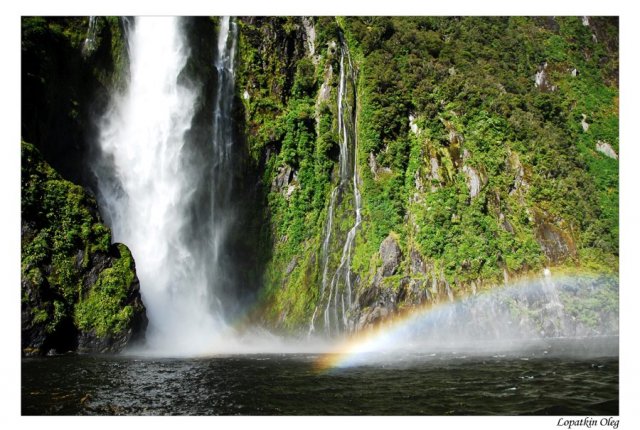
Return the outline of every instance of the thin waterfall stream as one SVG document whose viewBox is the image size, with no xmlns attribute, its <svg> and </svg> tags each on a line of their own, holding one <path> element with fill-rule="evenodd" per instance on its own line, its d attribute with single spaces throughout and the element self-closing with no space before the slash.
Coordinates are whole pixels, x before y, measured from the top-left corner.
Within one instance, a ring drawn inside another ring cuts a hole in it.
<svg viewBox="0 0 640 430">
<path fill-rule="evenodd" d="M 340 72 L 337 102 L 338 112 L 338 128 L 340 152 L 339 157 L 339 179 L 330 196 L 322 249 L 322 274 L 320 303 L 316 307 L 312 316 L 308 334 L 312 335 L 315 331 L 315 321 L 319 306 L 324 305 L 323 315 L 324 325 L 324 333 L 328 336 L 341 333 L 349 328 L 348 311 L 352 304 L 352 289 L 350 273 L 350 268 L 355 235 L 362 221 L 361 212 L 361 197 L 358 184 L 357 133 L 355 129 L 357 123 L 355 101 L 355 72 L 346 43 L 342 42 L 340 53 Z M 339 195 L 345 196 L 348 192 L 348 187 L 350 180 L 353 188 L 354 212 L 354 223 L 344 239 L 339 263 L 329 282 L 330 248 L 334 225 L 334 220 L 336 205 Z M 347 91 L 349 82 L 354 95 L 353 106 L 349 105 Z M 345 66 L 345 55 L 348 62 Z M 328 296 L 325 302 L 328 287 Z"/>
</svg>

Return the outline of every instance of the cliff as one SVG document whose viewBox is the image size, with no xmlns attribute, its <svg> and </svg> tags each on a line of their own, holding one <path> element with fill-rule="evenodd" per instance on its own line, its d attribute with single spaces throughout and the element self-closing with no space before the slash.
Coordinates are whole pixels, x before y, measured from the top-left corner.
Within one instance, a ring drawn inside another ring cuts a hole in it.
<svg viewBox="0 0 640 430">
<path fill-rule="evenodd" d="M 318 18 L 254 18 L 241 20 L 242 61 L 237 82 L 245 107 L 246 134 L 251 154 L 261 167 L 264 204 L 268 209 L 262 243 L 270 248 L 262 297 L 267 307 L 263 320 L 287 331 L 354 331 L 416 305 L 453 300 L 551 269 L 553 273 L 618 272 L 618 155 L 617 20 L 613 18 L 544 18 L 322 17 Z M 347 236 L 356 219 L 356 194 L 351 184 L 341 188 L 334 208 L 331 193 L 340 183 L 340 122 L 338 104 L 342 52 L 349 54 L 349 67 L 354 78 L 345 87 L 353 114 L 348 157 L 355 167 L 362 208 L 353 246 L 346 256 Z M 345 257 L 350 264 L 345 274 L 340 266 Z"/>
<path fill-rule="evenodd" d="M 101 222 L 95 200 L 80 187 L 65 180 L 42 159 L 38 151 L 32 145 L 22 142 L 22 209 L 21 228 L 22 244 L 21 287 L 22 349 L 24 354 L 30 355 L 72 351 L 89 352 L 116 352 L 121 350 L 131 341 L 143 339 L 147 321 L 132 256 L 124 244 L 111 244 L 110 230 Z"/>
<path fill-rule="evenodd" d="M 235 296 L 233 306 L 253 305 L 249 320 L 292 334 L 354 332 L 416 306 L 454 300 L 544 272 L 618 274 L 618 20 L 612 17 L 238 17 L 238 48 L 234 101 L 235 169 L 230 173 L 235 214 L 226 245 L 231 272 L 239 274 L 228 296 Z M 96 120 L 106 112 L 108 95 L 119 91 L 126 80 L 126 19 L 102 18 L 90 22 L 85 18 L 24 18 L 23 23 L 23 138 L 33 142 L 65 178 L 92 190 L 95 180 L 83 167 L 91 156 Z M 213 65 L 218 19 L 197 18 L 184 21 L 192 54 L 182 77 L 201 89 L 195 120 L 186 140 L 193 148 L 208 146 L 217 78 Z M 128 254 L 102 237 L 100 252 L 113 266 Z M 23 227 L 23 241 L 31 242 L 38 232 Z M 69 258 L 85 247 L 74 245 L 60 254 Z M 27 270 L 23 253 L 23 285 L 35 277 Z M 81 320 L 71 303 L 65 315 Z M 73 286 L 88 274 L 78 268 Z M 54 251 L 46 249 L 42 258 L 53 262 Z M 55 315 L 55 299 L 46 316 Z M 90 281 L 78 298 L 92 289 Z M 55 272 L 43 271 L 42 280 Z M 196 156 L 193 163 L 208 163 Z"/>
</svg>

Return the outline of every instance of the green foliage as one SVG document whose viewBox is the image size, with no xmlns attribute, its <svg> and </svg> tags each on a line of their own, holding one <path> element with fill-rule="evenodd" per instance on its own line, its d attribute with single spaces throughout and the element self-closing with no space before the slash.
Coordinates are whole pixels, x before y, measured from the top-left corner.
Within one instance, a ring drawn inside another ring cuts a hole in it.
<svg viewBox="0 0 640 430">
<path fill-rule="evenodd" d="M 23 275 L 33 267 L 51 263 L 53 268 L 50 282 L 64 291 L 76 291 L 77 280 L 74 276 L 75 249 L 88 249 L 92 253 L 107 250 L 111 241 L 110 230 L 96 219 L 96 203 L 81 187 L 64 180 L 41 158 L 37 150 L 30 144 L 22 142 L 22 218 L 31 221 L 37 233 L 27 243 L 23 239 L 22 256 Z M 88 259 L 90 255 L 85 255 L 83 259 Z"/>
<path fill-rule="evenodd" d="M 47 334 L 55 334 L 62 326 L 65 321 L 74 320 L 77 327 L 86 331 L 95 330 L 97 337 L 119 332 L 128 325 L 133 313 L 133 308 L 125 303 L 135 276 L 134 264 L 130 253 L 124 245 L 118 245 L 119 256 L 112 266 L 100 272 L 94 285 L 84 292 L 83 277 L 93 254 L 109 251 L 111 240 L 110 230 L 98 220 L 96 202 L 80 187 L 65 180 L 42 159 L 38 151 L 33 145 L 22 142 L 22 218 L 23 222 L 22 253 L 22 277 L 31 283 L 43 301 L 30 303 L 29 290 L 23 290 L 23 304 L 31 306 L 31 324 L 44 324 Z"/>
<path fill-rule="evenodd" d="M 535 237 L 535 226 L 527 213 L 532 207 L 541 208 L 576 240 L 579 254 L 593 263 L 617 255 L 618 162 L 593 151 L 598 140 L 607 142 L 617 149 L 617 88 L 599 68 L 602 62 L 588 56 L 604 57 L 602 44 L 593 43 L 589 30 L 574 18 L 557 18 L 559 33 L 539 26 L 535 18 L 464 18 L 460 19 L 424 18 L 347 18 L 348 32 L 363 53 L 360 77 L 361 114 L 359 124 L 360 163 L 363 181 L 364 238 L 358 246 L 367 246 L 369 254 L 392 229 L 413 236 L 423 255 L 444 269 L 446 278 L 464 282 L 479 279 L 500 281 L 503 267 L 513 274 L 541 268 L 545 259 Z M 478 196 L 470 200 L 463 165 L 473 168 L 485 181 Z M 543 93 L 533 85 L 533 76 L 542 62 L 548 63 L 547 74 L 556 91 Z M 514 179 L 518 174 L 508 162 L 512 153 L 520 156 L 525 186 L 517 190 Z M 390 172 L 374 179 L 365 163 L 371 153 L 378 165 L 390 168 Z M 408 202 L 416 193 L 416 173 L 428 184 L 415 203 Z M 417 137 L 408 130 L 408 116 L 411 112 L 421 130 Z M 587 134 L 580 129 L 581 112 L 588 112 L 591 126 Z M 430 157 L 437 158 L 439 179 L 430 179 Z M 368 263 L 360 248 L 355 251 L 364 270 Z M 450 141 L 452 132 L 464 137 L 462 144 Z M 416 224 L 412 229 L 403 225 L 409 214 Z M 617 52 L 607 49 L 607 54 L 617 65 Z M 610 22 L 602 22 L 599 33 L 605 28 L 612 34 Z M 571 66 L 580 70 L 577 77 L 571 75 Z"/>
<path fill-rule="evenodd" d="M 618 277 L 598 276 L 590 280 L 582 280 L 581 289 L 589 292 L 588 295 L 584 294 L 570 294 L 564 291 L 562 293 L 562 300 L 564 304 L 564 312 L 575 320 L 592 329 L 603 329 L 604 325 L 601 316 L 619 315 L 619 302 Z"/>
<path fill-rule="evenodd" d="M 362 196 L 362 223 L 356 236 L 351 269 L 359 280 L 357 288 L 369 288 L 380 261 L 377 254 L 381 241 L 393 231 L 406 259 L 410 248 L 419 251 L 437 276 L 443 276 L 456 290 L 478 280 L 484 285 L 502 281 L 503 273 L 519 276 L 554 263 L 589 270 L 616 270 L 618 249 L 618 162 L 594 150 L 598 142 L 607 142 L 618 152 L 617 21 L 612 18 L 592 18 L 590 27 L 583 26 L 578 18 L 484 17 L 320 17 L 313 20 L 316 28 L 316 60 L 303 55 L 300 23 L 290 20 L 264 18 L 242 23 L 241 39 L 243 59 L 238 81 L 252 95 L 245 102 L 249 149 L 255 160 L 264 160 L 263 186 L 269 211 L 268 226 L 274 243 L 265 281 L 270 320 L 288 327 L 309 320 L 319 295 L 322 261 L 321 252 L 330 194 L 337 181 L 338 148 L 336 94 L 339 53 L 323 48 L 346 41 L 357 75 L 356 101 L 359 186 Z M 329 245 L 329 267 L 333 267 L 340 258 L 341 246 L 337 238 L 353 226 L 353 206 L 350 185 L 340 194 L 334 213 L 334 234 Z M 555 226 L 576 250 L 557 263 L 549 260 L 540 245 L 539 226 L 543 222 Z M 292 168 L 291 192 L 274 186 L 274 179 L 288 168 Z M 334 75 L 328 82 L 330 101 L 318 102 L 317 95 L 330 66 Z M 536 88 L 533 79 L 544 63 L 549 88 Z M 479 194 L 471 196 L 472 173 L 479 182 Z M 582 113 L 588 117 L 589 131 L 581 130 Z M 409 128 L 409 115 L 418 128 L 416 133 Z M 298 49 L 284 55 L 284 45 Z M 404 260 L 399 277 L 409 267 Z M 392 278 L 389 289 L 400 284 Z"/>
<path fill-rule="evenodd" d="M 99 275 L 97 280 L 85 297 L 81 298 L 75 308 L 74 319 L 77 326 L 85 331 L 95 330 L 96 335 L 100 337 L 121 332 L 124 328 L 128 327 L 133 314 L 133 308 L 129 305 L 125 305 L 130 287 L 134 280 L 134 266 L 131 254 L 125 246 L 120 244 L 118 248 L 120 255 L 110 268 L 103 270 Z"/>
</svg>

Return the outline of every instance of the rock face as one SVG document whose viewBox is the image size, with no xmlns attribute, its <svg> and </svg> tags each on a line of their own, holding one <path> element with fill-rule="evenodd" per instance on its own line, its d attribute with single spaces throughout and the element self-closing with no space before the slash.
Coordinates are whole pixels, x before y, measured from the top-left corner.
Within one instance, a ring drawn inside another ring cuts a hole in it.
<svg viewBox="0 0 640 430">
<path fill-rule="evenodd" d="M 467 186 L 469 190 L 470 196 L 472 198 L 476 197 L 479 193 L 481 188 L 482 182 L 480 177 L 476 170 L 469 166 L 463 166 L 463 171 L 466 177 Z"/>
<path fill-rule="evenodd" d="M 111 238 L 108 228 L 101 223 L 95 200 L 80 187 L 62 179 L 40 156 L 39 152 L 31 145 L 22 143 L 22 218 L 21 233 L 22 241 L 21 288 L 22 352 L 27 355 L 39 355 L 71 351 L 90 352 L 118 352 L 133 341 L 143 339 L 147 319 L 131 254 L 126 246 L 121 244 L 110 244 Z"/>
<path fill-rule="evenodd" d="M 596 150 L 609 157 L 617 160 L 618 159 L 618 155 L 609 143 L 601 141 L 597 141 L 596 146 Z"/>
<path fill-rule="evenodd" d="M 543 252 L 550 262 L 555 264 L 560 263 L 568 258 L 575 256 L 576 252 L 574 242 L 570 235 L 558 226 L 556 222 L 552 222 L 540 211 L 534 210 L 534 217 L 536 225 L 535 236 Z"/>
<path fill-rule="evenodd" d="M 381 275 L 387 277 L 395 274 L 402 259 L 402 253 L 395 239 L 390 235 L 381 243 L 379 252 L 383 263 Z"/>
</svg>

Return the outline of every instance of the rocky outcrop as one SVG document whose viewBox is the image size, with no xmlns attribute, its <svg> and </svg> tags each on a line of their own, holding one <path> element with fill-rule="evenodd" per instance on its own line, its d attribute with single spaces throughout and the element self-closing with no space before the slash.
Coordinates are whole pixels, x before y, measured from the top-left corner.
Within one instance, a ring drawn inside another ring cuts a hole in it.
<svg viewBox="0 0 640 430">
<path fill-rule="evenodd" d="M 556 91 L 557 87 L 550 82 L 547 74 L 548 64 L 547 62 L 544 62 L 538 69 L 535 76 L 535 88 L 537 88 L 542 92 L 552 92 Z"/>
<path fill-rule="evenodd" d="M 381 242 L 379 253 L 382 260 L 381 277 L 387 277 L 396 273 L 402 258 L 402 253 L 396 241 L 392 235 L 390 235 Z"/>
<path fill-rule="evenodd" d="M 147 323 L 146 311 L 141 299 L 139 285 L 132 256 L 127 247 L 121 244 L 110 244 L 111 236 L 108 228 L 101 223 L 95 200 L 80 187 L 62 179 L 40 156 L 39 152 L 31 145 L 22 143 L 22 239 L 21 290 L 22 350 L 25 355 L 39 355 L 72 351 L 89 352 L 118 352 L 131 342 L 143 338 Z"/>
<path fill-rule="evenodd" d="M 471 199 L 472 198 L 476 197 L 479 193 L 482 185 L 482 181 L 480 176 L 477 171 L 473 168 L 467 165 L 463 166 L 463 173 L 465 174 L 466 178 L 467 185 Z"/>
<path fill-rule="evenodd" d="M 589 123 L 585 120 L 587 120 L 587 116 L 584 114 L 582 114 L 581 124 L 583 131 L 583 132 L 587 132 L 589 129 Z"/>
<path fill-rule="evenodd" d="M 538 210 L 534 210 L 535 230 L 535 236 L 543 252 L 549 261 L 554 264 L 562 263 L 565 259 L 576 256 L 576 251 L 574 241 L 569 233 L 565 229 L 561 228 L 562 221 L 555 220 L 550 220 L 547 215 Z"/>
<path fill-rule="evenodd" d="M 618 159 L 618 155 L 609 143 L 602 141 L 597 141 L 596 144 L 596 150 L 610 158 L 617 160 Z"/>
</svg>

